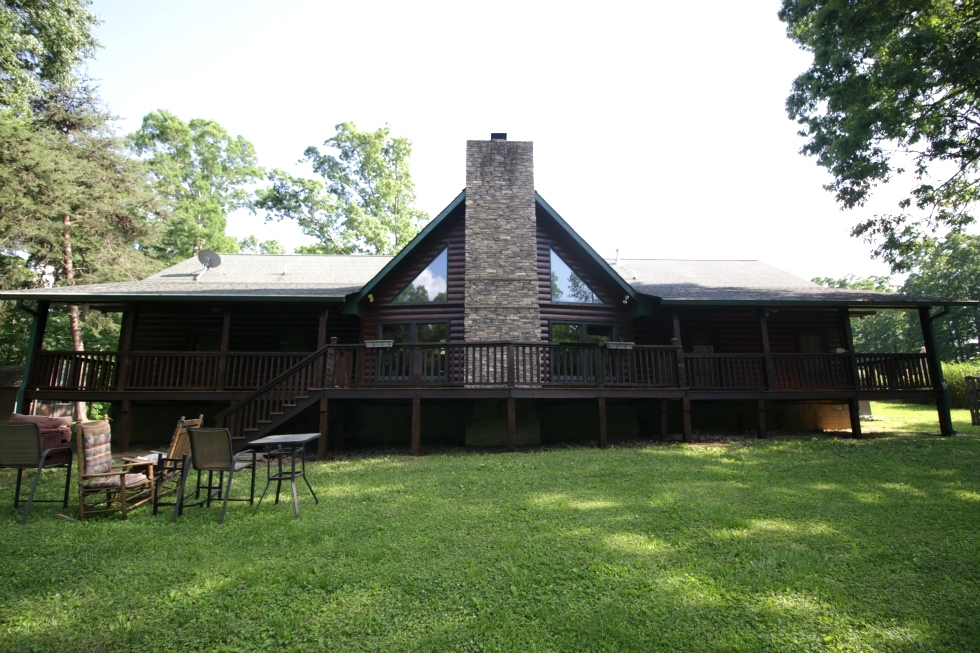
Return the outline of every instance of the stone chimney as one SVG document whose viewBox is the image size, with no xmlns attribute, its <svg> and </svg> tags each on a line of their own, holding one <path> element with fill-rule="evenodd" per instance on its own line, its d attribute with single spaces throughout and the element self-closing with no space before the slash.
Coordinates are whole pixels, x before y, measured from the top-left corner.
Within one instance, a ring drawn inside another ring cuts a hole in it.
<svg viewBox="0 0 980 653">
<path fill-rule="evenodd" d="M 505 134 L 493 134 L 491 141 L 467 141 L 465 219 L 465 339 L 470 342 L 489 341 L 535 342 L 540 340 L 540 317 L 537 282 L 537 252 L 532 142 L 507 142 Z"/>
</svg>

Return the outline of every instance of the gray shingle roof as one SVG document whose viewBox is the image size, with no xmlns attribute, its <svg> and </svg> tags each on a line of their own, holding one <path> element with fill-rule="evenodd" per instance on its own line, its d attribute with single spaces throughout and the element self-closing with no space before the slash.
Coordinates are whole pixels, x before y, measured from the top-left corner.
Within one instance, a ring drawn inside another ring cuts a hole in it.
<svg viewBox="0 0 980 653">
<path fill-rule="evenodd" d="M 105 302 L 137 299 L 182 300 L 246 299 L 259 300 L 290 299 L 304 301 L 339 300 L 364 288 L 393 257 L 383 256 L 277 256 L 224 254 L 220 267 L 211 269 L 194 281 L 204 267 L 194 257 L 140 281 L 0 292 L 0 299 L 34 298 L 54 301 Z M 658 298 L 664 303 L 810 303 L 905 307 L 931 305 L 973 303 L 946 299 L 825 288 L 759 261 L 741 260 L 695 260 L 621 259 L 617 262 L 607 261 L 615 272 L 638 293 Z"/>
<path fill-rule="evenodd" d="M 827 288 L 795 276 L 761 261 L 749 260 L 681 260 L 659 259 L 621 259 L 617 262 L 609 261 L 614 270 L 639 293 L 660 298 L 665 303 L 809 303 L 872 304 L 878 306 L 905 306 L 946 304 L 949 300 L 898 294 Z"/>
<path fill-rule="evenodd" d="M 219 267 L 210 269 L 195 282 L 195 278 L 205 267 L 195 258 L 191 258 L 140 281 L 73 286 L 0 293 L 4 297 L 14 299 L 19 296 L 44 298 L 49 300 L 100 301 L 143 298 L 275 298 L 340 299 L 364 286 L 391 258 L 386 256 L 293 256 L 224 254 Z"/>
</svg>

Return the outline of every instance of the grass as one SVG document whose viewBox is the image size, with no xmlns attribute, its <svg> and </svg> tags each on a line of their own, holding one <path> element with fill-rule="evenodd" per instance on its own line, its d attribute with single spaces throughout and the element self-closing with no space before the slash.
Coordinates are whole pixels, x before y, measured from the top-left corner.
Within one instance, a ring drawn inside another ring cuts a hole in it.
<svg viewBox="0 0 980 653">
<path fill-rule="evenodd" d="M 291 504 L 264 504 L 253 519 L 247 504 L 231 504 L 225 525 L 217 525 L 218 509 L 189 508 L 176 525 L 142 508 L 125 521 L 106 517 L 71 523 L 53 517 L 61 508 L 41 503 L 23 528 L 11 506 L 0 512 L 3 581 L 0 585 L 0 651 L 966 651 L 980 648 L 980 438 L 936 438 L 935 413 L 908 406 L 876 404 L 873 410 L 886 421 L 867 423 L 874 436 L 860 440 L 814 435 L 701 443 L 559 449 L 542 452 L 377 457 L 311 464 L 308 468 L 321 503 L 301 492 L 301 519 L 293 519 Z M 0 496 L 12 497 L 12 473 L 0 473 Z M 52 477 L 45 487 L 53 495 L 58 484 Z"/>
</svg>

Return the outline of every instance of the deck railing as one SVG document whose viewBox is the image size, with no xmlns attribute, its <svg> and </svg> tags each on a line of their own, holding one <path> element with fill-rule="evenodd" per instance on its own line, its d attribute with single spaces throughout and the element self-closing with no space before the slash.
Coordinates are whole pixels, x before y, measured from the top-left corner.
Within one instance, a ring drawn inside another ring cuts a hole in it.
<svg viewBox="0 0 980 653">
<path fill-rule="evenodd" d="M 29 381 L 30 389 L 102 392 L 117 390 L 155 391 L 166 390 L 251 391 L 283 376 L 308 375 L 300 386 L 345 388 L 510 386 L 515 387 L 623 387 L 689 388 L 700 390 L 845 390 L 886 391 L 927 390 L 933 387 L 926 354 L 770 354 L 681 353 L 676 347 L 648 346 L 614 349 L 601 346 L 548 343 L 434 343 L 372 348 L 361 345 L 330 345 L 314 353 L 236 353 L 130 352 L 124 366 L 119 352 L 85 352 L 43 351 L 35 354 Z M 306 373 L 297 371 L 305 363 Z M 313 367 L 309 359 L 320 361 Z"/>
</svg>

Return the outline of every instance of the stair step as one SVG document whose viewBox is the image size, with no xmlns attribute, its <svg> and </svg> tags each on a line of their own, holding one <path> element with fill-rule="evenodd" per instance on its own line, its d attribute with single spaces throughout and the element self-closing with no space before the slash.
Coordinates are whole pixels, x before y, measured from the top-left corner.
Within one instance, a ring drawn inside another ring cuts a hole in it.
<svg viewBox="0 0 980 653">
<path fill-rule="evenodd" d="M 257 424 L 271 424 L 272 420 L 266 420 L 258 419 L 260 420 L 256 420 Z"/>
<path fill-rule="evenodd" d="M 284 412 L 280 411 L 273 411 L 271 412 L 270 413 L 270 417 L 281 416 L 285 414 Z"/>
</svg>

